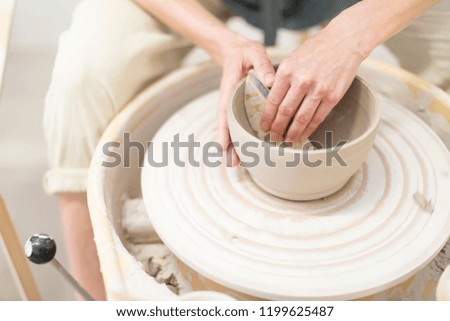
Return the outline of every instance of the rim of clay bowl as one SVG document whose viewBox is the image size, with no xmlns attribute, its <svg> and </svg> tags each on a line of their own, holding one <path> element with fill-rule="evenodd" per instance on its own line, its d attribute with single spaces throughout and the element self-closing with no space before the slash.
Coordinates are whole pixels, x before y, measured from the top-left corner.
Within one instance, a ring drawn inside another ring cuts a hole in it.
<svg viewBox="0 0 450 321">
<path fill-rule="evenodd" d="M 360 81 L 369 96 L 373 100 L 374 116 L 373 114 L 374 119 L 371 124 L 361 135 L 354 139 L 349 141 L 343 145 L 342 145 L 341 149 L 348 149 L 364 140 L 378 128 L 381 118 L 381 109 L 379 103 L 379 99 L 377 95 L 373 89 L 369 86 L 367 82 L 360 77 L 357 74 L 354 78 Z M 232 93 L 232 97 L 228 105 L 228 115 L 231 115 L 239 130 L 244 133 L 244 135 L 249 141 L 262 142 L 259 138 L 248 132 L 239 122 L 236 117 L 235 113 L 233 109 L 233 101 L 237 91 L 242 86 L 245 81 L 245 77 L 237 84 Z M 335 146 L 328 148 L 324 148 L 316 150 L 312 149 L 308 149 L 308 153 L 317 154 L 324 153 L 335 148 Z M 296 149 L 287 146 L 282 148 L 284 148 L 285 152 L 296 154 L 297 153 L 302 153 L 305 151 L 302 149 Z M 273 146 L 279 148 L 281 146 Z"/>
</svg>

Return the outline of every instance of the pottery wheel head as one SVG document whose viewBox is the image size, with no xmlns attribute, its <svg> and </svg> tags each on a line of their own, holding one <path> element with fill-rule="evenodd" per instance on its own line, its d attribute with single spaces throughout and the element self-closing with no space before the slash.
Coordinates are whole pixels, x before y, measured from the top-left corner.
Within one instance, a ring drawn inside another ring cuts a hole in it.
<svg viewBox="0 0 450 321">
<path fill-rule="evenodd" d="M 150 166 L 146 161 L 142 174 L 142 187 L 145 204 L 151 220 L 159 236 L 178 258 L 205 277 L 234 290 L 261 298 L 281 300 L 318 299 L 351 299 L 371 294 L 395 285 L 413 274 L 435 255 L 449 237 L 450 225 L 448 189 L 450 190 L 450 162 L 448 151 L 435 134 L 419 119 L 392 101 L 382 100 L 384 108 L 378 135 L 365 163 L 342 190 L 324 199 L 307 202 L 293 202 L 274 197 L 260 189 L 250 178 L 245 169 L 207 166 L 176 166 L 169 148 L 169 165 L 161 167 Z M 193 133 L 202 146 L 216 138 L 216 111 L 210 108 L 218 103 L 218 92 L 214 91 L 191 102 L 169 119 L 160 129 L 153 140 L 155 158 L 161 157 L 162 144 L 173 139 L 174 134 L 180 133 L 180 140 Z M 199 160 L 203 152 L 200 147 L 195 154 Z M 180 157 L 185 160 L 189 157 L 186 150 Z"/>
</svg>

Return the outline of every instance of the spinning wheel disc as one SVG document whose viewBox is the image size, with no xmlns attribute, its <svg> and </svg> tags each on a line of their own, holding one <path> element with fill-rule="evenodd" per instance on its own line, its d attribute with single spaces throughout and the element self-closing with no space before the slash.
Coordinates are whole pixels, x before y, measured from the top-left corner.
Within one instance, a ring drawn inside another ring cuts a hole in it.
<svg viewBox="0 0 450 321">
<path fill-rule="evenodd" d="M 181 167 L 175 165 L 173 151 L 169 146 L 168 166 L 160 167 L 150 166 L 146 161 L 142 174 L 143 197 L 151 220 L 159 236 L 178 258 L 202 275 L 218 283 L 243 293 L 266 299 L 286 300 L 297 299 L 353 299 L 380 291 L 401 282 L 421 268 L 440 250 L 450 234 L 449 198 L 450 182 L 450 158 L 446 148 L 435 134 L 418 118 L 393 102 L 384 98 L 382 103 L 382 120 L 375 143 L 364 165 L 340 191 L 324 199 L 307 202 L 293 202 L 277 198 L 259 189 L 243 168 L 209 167 L 202 164 L 202 148 L 196 148 L 195 157 L 201 164 L 199 168 L 188 165 Z M 160 129 L 153 139 L 153 159 L 162 160 L 163 142 L 172 142 L 175 134 L 180 133 L 180 141 L 186 141 L 192 132 L 201 144 L 215 140 L 216 107 L 219 93 L 215 91 L 194 100 L 170 118 Z M 187 162 L 187 148 L 181 148 L 180 159 Z"/>
</svg>

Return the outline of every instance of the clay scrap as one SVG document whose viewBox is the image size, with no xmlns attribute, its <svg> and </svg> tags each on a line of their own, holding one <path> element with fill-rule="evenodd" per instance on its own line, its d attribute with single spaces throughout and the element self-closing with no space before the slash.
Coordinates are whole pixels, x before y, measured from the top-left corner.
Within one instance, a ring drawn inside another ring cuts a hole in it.
<svg viewBox="0 0 450 321">
<path fill-rule="evenodd" d="M 122 210 L 122 225 L 124 229 L 126 237 L 129 241 L 135 244 L 146 244 L 161 243 L 160 239 L 156 232 L 155 232 L 146 212 L 145 207 L 141 199 L 129 199 L 125 197 Z"/>
<path fill-rule="evenodd" d="M 190 285 L 183 277 L 179 269 L 177 258 L 171 252 L 162 242 L 154 229 L 147 213 L 142 199 L 129 199 L 125 195 L 122 210 L 122 226 L 124 229 L 127 242 L 124 244 L 127 249 L 139 263 L 142 269 L 159 283 L 167 286 L 174 294 L 182 294 L 191 291 Z"/>
</svg>

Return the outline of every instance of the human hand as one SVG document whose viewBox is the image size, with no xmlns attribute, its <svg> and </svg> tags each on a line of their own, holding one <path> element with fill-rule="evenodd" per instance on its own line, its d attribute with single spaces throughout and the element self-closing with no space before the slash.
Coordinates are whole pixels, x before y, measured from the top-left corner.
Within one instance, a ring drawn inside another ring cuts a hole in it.
<svg viewBox="0 0 450 321">
<path fill-rule="evenodd" d="M 270 137 L 272 141 L 279 141 L 284 137 L 287 142 L 305 141 L 323 121 L 332 109 L 344 95 L 352 82 L 359 66 L 367 54 L 359 49 L 353 38 L 349 36 L 353 31 L 344 30 L 330 26 L 306 41 L 282 61 L 276 73 L 275 80 L 268 97 L 266 106 L 262 118 L 261 126 L 263 130 L 270 131 Z"/>
<path fill-rule="evenodd" d="M 227 106 L 231 98 L 232 92 L 239 81 L 247 75 L 250 69 L 254 69 L 260 79 L 266 86 L 271 87 L 275 78 L 275 71 L 271 62 L 266 53 L 264 46 L 257 42 L 249 40 L 240 36 L 236 36 L 237 38 L 223 50 L 220 58 L 216 59 L 223 68 L 223 72 L 220 89 L 220 102 L 218 112 L 218 139 L 224 152 L 227 151 L 231 141 L 229 131 L 227 116 Z M 239 163 L 239 158 L 234 148 L 231 148 L 231 165 L 236 167 Z"/>
</svg>

